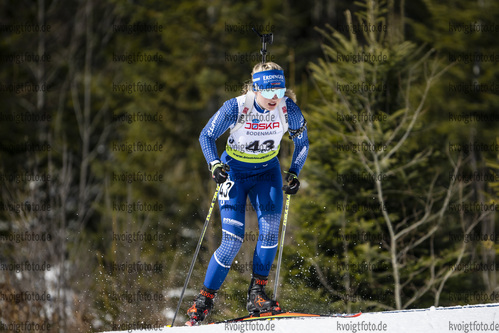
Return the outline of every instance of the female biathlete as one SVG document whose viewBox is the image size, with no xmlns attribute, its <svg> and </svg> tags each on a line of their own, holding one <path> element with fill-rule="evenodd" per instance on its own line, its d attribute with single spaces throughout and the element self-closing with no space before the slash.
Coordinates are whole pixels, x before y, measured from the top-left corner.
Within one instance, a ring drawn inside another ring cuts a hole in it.
<svg viewBox="0 0 499 333">
<path fill-rule="evenodd" d="M 294 194 L 298 191 L 300 184 L 298 177 L 306 159 L 309 146 L 305 120 L 299 107 L 295 104 L 296 98 L 291 90 L 286 91 L 284 73 L 280 66 L 272 62 L 257 64 L 252 70 L 252 84 L 247 84 L 245 94 L 227 101 L 223 105 L 208 122 L 202 131 L 199 140 L 213 178 L 220 186 L 218 197 L 222 223 L 223 235 L 221 245 L 212 255 L 206 274 L 203 287 L 188 312 L 190 318 L 187 325 L 196 325 L 204 319 L 212 309 L 215 296 L 226 277 L 233 261 L 243 242 L 245 230 L 245 206 L 248 195 L 257 214 L 259 229 L 259 235 L 253 258 L 252 277 L 248 292 L 247 308 L 250 313 L 280 311 L 279 304 L 268 297 L 264 290 L 278 246 L 278 235 L 283 204 L 283 191 L 287 194 Z M 280 165 L 277 157 L 282 137 L 287 130 L 295 146 L 290 168 L 285 177 L 287 184 L 283 186 Z M 220 159 L 217 152 L 215 140 L 229 128 L 231 132 L 227 142 L 226 149 Z"/>
</svg>

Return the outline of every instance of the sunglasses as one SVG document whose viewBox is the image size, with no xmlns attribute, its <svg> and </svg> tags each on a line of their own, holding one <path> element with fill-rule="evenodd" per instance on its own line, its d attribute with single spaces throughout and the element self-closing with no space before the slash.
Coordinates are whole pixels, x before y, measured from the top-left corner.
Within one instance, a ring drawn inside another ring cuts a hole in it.
<svg viewBox="0 0 499 333">
<path fill-rule="evenodd" d="M 286 90 L 286 88 L 280 88 L 276 89 L 269 89 L 259 90 L 263 97 L 267 99 L 272 99 L 276 94 L 278 99 L 284 97 Z"/>
</svg>

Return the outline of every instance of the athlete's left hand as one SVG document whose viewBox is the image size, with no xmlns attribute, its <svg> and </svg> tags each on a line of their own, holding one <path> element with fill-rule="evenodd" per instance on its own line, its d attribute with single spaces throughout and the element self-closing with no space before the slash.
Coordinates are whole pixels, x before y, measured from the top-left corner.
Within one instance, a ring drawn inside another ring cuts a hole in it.
<svg viewBox="0 0 499 333">
<path fill-rule="evenodd" d="M 300 183 L 297 175 L 291 172 L 284 172 L 286 173 L 285 180 L 289 183 L 282 187 L 282 190 L 287 194 L 296 194 L 300 186 Z"/>
</svg>

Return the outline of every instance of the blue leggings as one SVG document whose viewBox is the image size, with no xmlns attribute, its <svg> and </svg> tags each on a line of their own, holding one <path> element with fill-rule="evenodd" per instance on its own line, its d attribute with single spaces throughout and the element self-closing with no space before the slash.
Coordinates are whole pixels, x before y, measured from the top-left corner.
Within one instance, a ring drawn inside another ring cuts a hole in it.
<svg viewBox="0 0 499 333">
<path fill-rule="evenodd" d="M 220 288 L 228 273 L 232 263 L 243 242 L 245 234 L 245 221 L 246 201 L 248 196 L 258 217 L 259 233 L 253 259 L 253 273 L 263 276 L 268 276 L 277 251 L 279 230 L 283 201 L 282 182 L 280 166 L 277 160 L 268 164 L 267 168 L 255 170 L 230 170 L 229 175 L 229 180 L 221 186 L 219 193 L 219 204 L 222 222 L 222 239 L 220 247 L 212 255 L 207 271 L 204 283 L 205 287 L 215 290 Z"/>
</svg>

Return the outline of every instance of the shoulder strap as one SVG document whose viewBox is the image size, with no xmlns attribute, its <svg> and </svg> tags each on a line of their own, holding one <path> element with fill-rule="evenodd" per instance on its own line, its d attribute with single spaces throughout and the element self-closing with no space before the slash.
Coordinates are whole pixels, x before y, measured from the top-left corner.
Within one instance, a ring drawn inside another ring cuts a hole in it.
<svg viewBox="0 0 499 333">
<path fill-rule="evenodd" d="M 286 104 L 286 97 L 285 97 L 283 98 L 282 98 L 278 106 L 279 113 L 281 122 L 283 126 L 283 133 L 287 133 L 285 132 L 288 131 L 288 116 Z"/>
<path fill-rule="evenodd" d="M 245 96 L 245 101 L 242 110 L 241 109 L 239 105 L 238 108 L 238 117 L 237 121 L 235 125 L 230 131 L 231 134 L 236 131 L 244 125 L 247 119 L 253 108 L 254 101 L 255 99 L 255 95 L 252 91 L 248 91 Z"/>
</svg>

